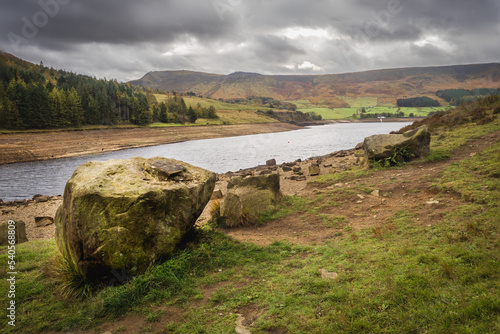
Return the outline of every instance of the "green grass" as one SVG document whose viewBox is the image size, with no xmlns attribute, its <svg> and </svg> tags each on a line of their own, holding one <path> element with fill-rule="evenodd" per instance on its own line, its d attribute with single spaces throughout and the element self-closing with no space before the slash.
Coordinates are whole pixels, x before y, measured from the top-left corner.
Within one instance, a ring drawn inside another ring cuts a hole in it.
<svg viewBox="0 0 500 334">
<path fill-rule="evenodd" d="M 338 98 L 344 101 L 352 108 L 359 108 L 363 107 L 367 108 L 370 106 L 377 106 L 379 105 L 377 97 L 369 96 L 351 97 L 343 96 Z"/>
<path fill-rule="evenodd" d="M 351 169 L 342 172 L 330 174 L 325 174 L 317 177 L 310 181 L 311 183 L 322 184 L 334 184 L 340 182 L 344 182 L 353 180 L 362 177 L 370 175 L 373 171 L 366 170 L 360 166 L 356 166 Z"/>
<path fill-rule="evenodd" d="M 438 129 L 433 135 L 433 139 L 430 146 L 431 151 L 427 160 L 431 161 L 438 160 L 442 160 L 450 157 L 452 153 L 464 145 L 469 141 L 480 137 L 498 130 L 500 129 L 500 119 L 497 117 L 491 122 L 478 127 L 476 123 L 468 123 L 454 129 Z"/>
<path fill-rule="evenodd" d="M 497 143 L 481 153 L 469 159 L 453 163 L 446 169 L 438 184 L 439 187 L 444 190 L 451 190 L 460 194 L 465 200 L 480 204 L 497 205 L 500 201 L 500 143 Z"/>
</svg>

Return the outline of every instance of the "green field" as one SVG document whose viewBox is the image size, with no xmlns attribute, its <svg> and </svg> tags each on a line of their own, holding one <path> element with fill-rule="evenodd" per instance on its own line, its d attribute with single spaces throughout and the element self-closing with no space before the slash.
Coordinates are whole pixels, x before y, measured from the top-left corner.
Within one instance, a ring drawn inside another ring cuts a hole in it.
<svg viewBox="0 0 500 334">
<path fill-rule="evenodd" d="M 398 112 L 398 107 L 394 106 L 376 106 L 376 98 L 367 97 L 365 98 L 342 98 L 352 106 L 348 108 L 331 108 L 319 106 L 311 103 L 307 100 L 289 101 L 297 105 L 297 110 L 304 112 L 314 112 L 320 115 L 325 119 L 335 120 L 338 119 L 354 119 L 353 115 L 357 113 L 363 107 L 365 107 L 366 113 L 394 113 Z M 441 107 L 432 107 L 412 108 L 404 107 L 399 109 L 404 113 L 405 117 L 409 117 L 410 113 L 413 113 L 415 117 L 427 117 L 430 112 L 434 112 L 446 110 L 450 108 L 449 106 L 443 106 Z M 370 106 L 374 106 L 371 109 Z"/>
</svg>

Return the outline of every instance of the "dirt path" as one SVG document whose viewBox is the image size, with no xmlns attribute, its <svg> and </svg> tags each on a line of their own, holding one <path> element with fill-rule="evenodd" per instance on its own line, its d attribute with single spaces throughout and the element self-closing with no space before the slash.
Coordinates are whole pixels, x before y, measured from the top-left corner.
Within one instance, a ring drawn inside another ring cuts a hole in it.
<svg viewBox="0 0 500 334">
<path fill-rule="evenodd" d="M 111 129 L 79 131 L 69 131 L 34 133 L 26 133 L 4 134 L 0 135 L 0 164 L 33 161 L 85 155 L 125 149 L 194 140 L 277 132 L 295 130 L 302 127 L 286 123 L 263 123 L 261 124 L 249 124 L 206 126 L 195 126 L 152 128 Z"/>
</svg>

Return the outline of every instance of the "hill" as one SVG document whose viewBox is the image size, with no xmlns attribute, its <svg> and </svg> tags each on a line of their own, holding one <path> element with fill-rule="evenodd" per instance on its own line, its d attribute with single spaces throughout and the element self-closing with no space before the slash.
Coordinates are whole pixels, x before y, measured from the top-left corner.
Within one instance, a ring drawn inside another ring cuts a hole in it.
<svg viewBox="0 0 500 334">
<path fill-rule="evenodd" d="M 215 99 L 226 99 L 245 98 L 251 96 L 267 96 L 282 101 L 291 101 L 308 100 L 314 104 L 332 108 L 352 107 L 351 99 L 361 97 L 372 97 L 376 105 L 395 105 L 398 98 L 413 97 L 424 95 L 435 96 L 436 90 L 463 88 L 467 89 L 486 88 L 500 88 L 500 63 L 484 64 L 407 68 L 377 70 L 353 73 L 320 75 L 264 75 L 255 73 L 237 72 L 227 75 L 188 71 L 160 71 L 148 73 L 139 80 L 131 81 L 131 84 L 171 91 L 184 92 L 191 91 L 199 95 Z M 445 100 L 437 99 L 445 105 Z"/>
</svg>

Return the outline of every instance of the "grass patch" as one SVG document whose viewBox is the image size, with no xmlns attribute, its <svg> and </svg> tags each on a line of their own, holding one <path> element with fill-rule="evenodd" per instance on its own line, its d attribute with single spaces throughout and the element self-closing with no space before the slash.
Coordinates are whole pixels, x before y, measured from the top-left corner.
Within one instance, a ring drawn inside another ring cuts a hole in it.
<svg viewBox="0 0 500 334">
<path fill-rule="evenodd" d="M 500 128 L 500 119 L 497 117 L 494 121 L 478 127 L 475 123 L 469 123 L 452 130 L 445 130 L 441 129 L 436 131 L 433 134 L 433 139 L 430 146 L 431 151 L 429 160 L 435 159 L 437 157 L 445 158 L 451 156 L 451 154 L 462 146 L 467 144 L 469 141 L 499 130 Z"/>
<path fill-rule="evenodd" d="M 474 157 L 451 164 L 444 172 L 443 176 L 436 185 L 443 190 L 451 190 L 461 195 L 465 200 L 482 204 L 495 205 L 500 202 L 500 143 L 498 143 Z"/>
<path fill-rule="evenodd" d="M 315 178 L 310 182 L 314 184 L 333 184 L 339 182 L 344 182 L 353 180 L 370 175 L 372 171 L 368 170 L 364 170 L 361 166 L 356 166 L 352 168 L 352 169 L 337 173 L 327 174 L 319 176 Z"/>
<path fill-rule="evenodd" d="M 269 211 L 262 214 L 259 219 L 259 224 L 262 224 L 288 216 L 292 214 L 297 214 L 301 213 L 305 211 L 307 207 L 307 202 L 305 198 L 294 196 L 286 196 L 281 203 L 277 205 L 275 209 Z"/>
</svg>

